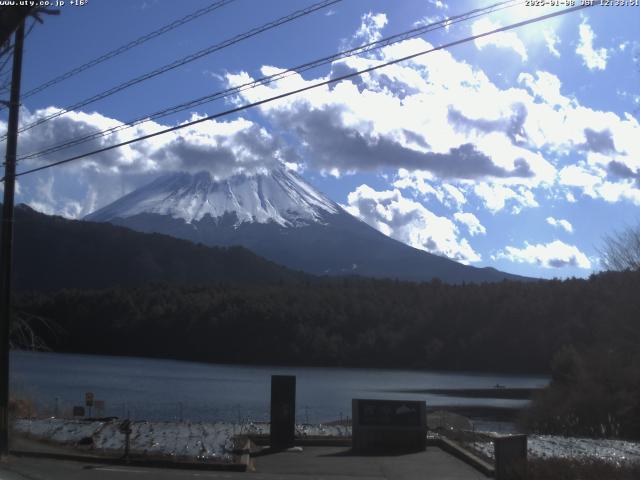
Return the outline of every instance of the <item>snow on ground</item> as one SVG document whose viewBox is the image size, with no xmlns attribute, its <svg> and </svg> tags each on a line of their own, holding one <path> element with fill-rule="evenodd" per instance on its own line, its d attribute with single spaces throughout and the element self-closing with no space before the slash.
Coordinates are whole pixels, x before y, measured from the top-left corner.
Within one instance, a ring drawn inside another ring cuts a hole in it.
<svg viewBox="0 0 640 480">
<path fill-rule="evenodd" d="M 625 462 L 640 462 L 640 443 L 618 440 L 565 437 L 542 435 L 529 435 L 527 440 L 528 448 L 528 454 L 533 457 L 548 458 L 595 458 L 609 462 L 619 464 Z M 473 442 L 470 446 L 492 459 L 494 455 L 493 442 Z"/>
<path fill-rule="evenodd" d="M 300 437 L 311 436 L 321 436 L 344 437 L 351 437 L 351 427 L 344 426 L 340 425 L 306 424 L 305 425 L 296 425 L 296 435 Z"/>
<path fill-rule="evenodd" d="M 241 429 L 233 424 L 220 422 L 211 424 L 203 423 L 146 422 L 142 421 L 131 423 L 130 451 L 134 455 L 165 456 L 195 458 L 212 460 L 231 461 L 231 438 L 235 435 L 241 433 Z M 124 436 L 119 429 L 119 422 L 107 422 L 93 436 L 93 444 L 96 451 L 107 453 L 115 451 L 121 452 L 124 447 Z"/>
<path fill-rule="evenodd" d="M 26 433 L 35 438 L 42 439 L 46 439 L 55 443 L 64 444 L 76 444 L 85 438 L 90 437 L 103 425 L 103 422 L 96 421 L 92 422 L 73 421 L 53 419 L 47 419 L 43 420 L 17 420 L 14 424 L 14 429 L 19 432 Z"/>
<path fill-rule="evenodd" d="M 130 451 L 131 455 L 167 456 L 228 462 L 232 460 L 232 437 L 241 434 L 269 434 L 269 425 L 265 423 L 234 424 L 225 422 L 209 423 L 194 423 L 131 421 Z M 17 420 L 14 424 L 14 430 L 35 439 L 65 445 L 75 446 L 79 444 L 92 445 L 93 451 L 106 454 L 123 452 L 125 435 L 120 432 L 120 421 L 88 421 L 51 418 L 32 420 Z M 313 425 L 298 425 L 295 432 L 299 436 L 350 436 L 350 428 L 339 426 Z"/>
<path fill-rule="evenodd" d="M 232 437 L 241 434 L 269 434 L 269 423 L 232 424 L 227 422 L 207 423 L 200 422 L 194 423 L 136 421 L 131 423 L 131 455 L 167 456 L 228 462 L 232 460 Z M 119 431 L 120 421 L 88 421 L 51 418 L 34 420 L 16 420 L 14 430 L 35 439 L 64 445 L 91 444 L 93 451 L 106 454 L 122 454 L 124 447 L 124 435 Z M 537 457 L 586 458 L 597 458 L 614 463 L 640 462 L 640 443 L 617 440 L 572 438 L 531 435 L 527 438 L 529 455 Z M 349 437 L 352 428 L 339 425 L 305 425 L 296 425 L 296 435 L 300 437 L 331 436 Z M 493 442 L 470 442 L 470 446 L 489 458 L 493 458 Z"/>
<path fill-rule="evenodd" d="M 137 455 L 182 457 L 224 461 L 231 461 L 231 438 L 245 430 L 244 426 L 221 422 L 217 423 L 200 423 L 152 422 L 140 421 L 131 423 L 130 454 Z M 19 420 L 14 423 L 14 430 L 35 439 L 65 445 L 90 444 L 95 452 L 107 454 L 116 452 L 120 454 L 124 449 L 124 434 L 120 432 L 120 421 L 101 421 L 87 422 L 79 420 L 71 420 L 51 418 L 36 420 Z"/>
</svg>

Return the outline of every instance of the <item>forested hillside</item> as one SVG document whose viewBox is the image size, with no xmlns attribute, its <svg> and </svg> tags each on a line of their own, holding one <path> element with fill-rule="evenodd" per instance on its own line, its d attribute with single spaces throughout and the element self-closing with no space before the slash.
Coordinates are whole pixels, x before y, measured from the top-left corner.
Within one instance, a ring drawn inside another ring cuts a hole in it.
<svg viewBox="0 0 640 480">
<path fill-rule="evenodd" d="M 105 288 L 117 285 L 124 286 L 144 285 L 154 281 L 181 284 L 192 284 L 222 281 L 241 283 L 274 283 L 302 278 L 303 275 L 270 262 L 241 247 L 209 247 L 159 234 L 146 234 L 107 224 L 77 221 L 41 214 L 24 205 L 16 208 L 14 278 L 14 288 L 18 290 L 57 290 L 63 288 Z"/>
<path fill-rule="evenodd" d="M 548 281 L 532 283 L 504 282 L 495 284 L 450 286 L 437 282 L 423 284 L 365 279 L 343 279 L 303 281 L 279 285 L 214 285 L 194 287 L 155 284 L 140 288 L 116 288 L 92 291 L 69 290 L 52 293 L 21 294 L 17 299 L 17 309 L 48 319 L 55 329 L 42 328 L 38 332 L 54 350 L 109 354 L 156 356 L 215 362 L 270 363 L 319 365 L 342 365 L 528 372 L 549 371 L 553 355 L 568 344 L 582 350 L 586 346 L 602 345 L 617 349 L 640 342 L 640 272 L 599 274 L 587 280 Z"/>
</svg>

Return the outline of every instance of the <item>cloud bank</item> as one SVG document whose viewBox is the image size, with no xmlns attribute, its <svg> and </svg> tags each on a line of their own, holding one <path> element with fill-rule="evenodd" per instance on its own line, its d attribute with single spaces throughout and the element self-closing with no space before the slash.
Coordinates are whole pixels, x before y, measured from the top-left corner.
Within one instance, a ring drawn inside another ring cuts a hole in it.
<svg viewBox="0 0 640 480">
<path fill-rule="evenodd" d="M 360 173 L 383 173 L 389 177 L 388 187 L 375 189 L 363 184 L 348 195 L 346 208 L 381 231 L 411 245 L 469 263 L 481 260 L 467 238 L 488 234 L 484 215 L 514 214 L 541 207 L 550 197 L 574 201 L 581 196 L 611 202 L 640 203 L 640 123 L 632 116 L 588 108 L 567 92 L 559 77 L 547 71 L 525 68 L 512 85 L 496 84 L 481 70 L 445 51 L 437 51 L 409 61 L 260 106 L 259 115 L 222 122 L 207 122 L 167 135 L 99 155 L 94 158 L 21 181 L 22 189 L 35 205 L 51 213 L 80 216 L 124 194 L 154 176 L 169 170 L 210 171 L 216 178 L 268 168 L 282 162 L 300 171 L 309 170 L 339 176 Z M 334 62 L 326 75 L 293 75 L 272 84 L 245 91 L 233 100 L 238 104 L 260 100 L 433 47 L 423 39 L 412 39 L 372 53 Z M 24 154 L 81 135 L 118 125 L 119 121 L 94 113 L 72 112 L 25 133 L 20 145 Z M 501 258 L 547 266 L 574 266 L 582 269 L 589 261 L 580 252 L 554 242 L 503 248 Z M 588 22 L 582 20 L 576 52 L 590 70 L 605 70 L 609 51 L 595 45 L 596 37 Z M 371 12 L 362 16 L 360 29 L 345 42 L 354 46 L 380 38 L 388 19 L 385 14 Z M 516 34 L 503 34 L 476 44 L 476 48 L 511 50 L 523 61 L 534 55 Z M 64 152 L 64 157 L 161 129 L 166 126 L 152 122 Z M 559 36 L 545 29 L 542 48 L 559 57 Z M 248 73 L 240 71 L 225 75 L 229 87 L 252 80 Z M 26 123 L 51 113 L 52 109 L 24 113 Z M 26 168 L 61 158 L 61 154 L 23 163 Z M 570 222 L 550 217 L 554 227 L 570 232 Z M 260 74 L 267 75 L 281 71 L 281 67 L 264 65 Z M 474 26 L 478 31 L 494 28 L 499 24 L 483 22 Z M 443 13 L 446 4 L 434 0 L 432 8 Z M 471 206 L 480 206 L 477 216 L 469 212 Z M 448 213 L 432 206 L 429 202 L 439 203 Z"/>
<path fill-rule="evenodd" d="M 525 242 L 525 246 L 521 248 L 510 246 L 506 247 L 495 255 L 494 258 L 499 259 L 506 259 L 513 262 L 523 263 L 527 263 L 546 268 L 552 268 L 575 267 L 583 269 L 591 269 L 591 263 L 587 256 L 575 246 L 567 244 L 558 240 L 545 244 L 529 244 Z"/>
<path fill-rule="evenodd" d="M 225 122 L 208 121 L 178 131 L 105 152 L 33 175 L 20 177 L 21 193 L 32 207 L 49 214 L 55 213 L 74 218 L 81 217 L 127 193 L 162 173 L 178 171 L 194 172 L 208 171 L 216 178 L 224 178 L 241 172 L 249 173 L 271 168 L 282 163 L 299 163 L 300 159 L 293 150 L 256 123 L 241 118 Z M 122 125 L 119 121 L 94 113 L 71 112 L 22 133 L 20 137 L 18 156 L 40 151 L 49 146 Z M 18 172 L 125 141 L 163 129 L 168 127 L 151 121 L 133 128 L 117 132 L 56 153 L 18 162 Z M 22 123 L 27 124 L 52 113 L 54 108 L 32 112 L 22 111 Z"/>
<path fill-rule="evenodd" d="M 576 52 L 582 59 L 585 66 L 590 70 L 605 70 L 607 65 L 607 60 L 609 56 L 609 53 L 606 48 L 594 48 L 594 41 L 596 36 L 591 27 L 587 22 L 584 18 L 579 27 L 579 42 L 576 48 Z"/>
<path fill-rule="evenodd" d="M 347 211 L 387 235 L 395 239 L 419 249 L 450 258 L 466 264 L 482 260 L 480 255 L 474 251 L 467 240 L 458 238 L 460 232 L 456 224 L 447 218 L 436 215 L 420 203 L 404 197 L 399 190 L 377 191 L 366 185 L 362 185 L 348 195 L 348 204 L 344 206 Z M 479 222 L 475 225 L 472 218 L 467 215 L 461 219 L 472 224 L 470 228 L 479 231 L 480 227 Z"/>
</svg>

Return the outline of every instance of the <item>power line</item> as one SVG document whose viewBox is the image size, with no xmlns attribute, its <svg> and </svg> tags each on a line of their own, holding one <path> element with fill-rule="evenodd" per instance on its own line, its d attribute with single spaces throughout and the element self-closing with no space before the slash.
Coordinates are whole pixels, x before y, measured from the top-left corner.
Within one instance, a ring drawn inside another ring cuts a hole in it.
<svg viewBox="0 0 640 480">
<path fill-rule="evenodd" d="M 212 53 L 223 49 L 247 39 L 312 13 L 323 8 L 333 5 L 343 0 L 323 0 L 310 6 L 245 32 L 213 46 L 206 48 L 161 67 L 150 72 L 132 79 L 121 84 L 68 107 L 62 109 L 55 113 L 22 127 L 19 131 L 19 133 L 23 132 L 73 110 L 81 108 L 87 105 L 110 96 L 125 89 L 150 79 L 203 57 Z M 0 140 L 4 140 L 7 136 L 3 136 Z"/>
<path fill-rule="evenodd" d="M 243 84 L 160 110 L 137 118 L 128 122 L 55 145 L 39 151 L 20 156 L 17 160 L 22 161 L 39 157 L 65 149 L 130 128 L 160 118 L 217 100 L 228 97 L 249 89 L 268 84 L 311 69 L 343 59 L 380 49 L 396 43 L 420 36 L 439 29 L 446 28 L 452 25 L 515 6 L 521 0 L 507 0 L 495 4 L 441 20 L 363 45 L 293 67 L 278 73 L 247 82 Z"/>
<path fill-rule="evenodd" d="M 116 126 L 56 145 L 52 146 L 40 151 L 21 156 L 18 160 L 24 160 L 38 157 L 64 149 L 123 130 L 197 106 L 234 95 L 243 91 L 280 80 L 297 73 L 303 72 L 332 62 L 338 59 L 342 59 L 379 49 L 403 41 L 420 36 L 431 31 L 443 28 L 447 28 L 451 25 L 514 6 L 520 0 L 506 0 L 493 5 L 452 17 L 401 33 L 329 56 L 299 65 L 266 77 L 250 81 L 240 85 L 160 110 L 151 114 L 141 116 L 134 120 Z"/>
<path fill-rule="evenodd" d="M 236 0 L 220 0 L 213 3 L 164 26 L 132 41 L 62 74 L 26 92 L 22 95 L 22 99 L 30 97 L 60 82 L 68 79 L 82 72 L 132 49 L 150 40 L 166 33 L 185 24 L 235 1 Z"/>
<path fill-rule="evenodd" d="M 430 53 L 473 41 L 488 36 L 524 26 L 591 7 L 593 5 L 585 4 L 550 13 L 512 24 L 479 34 L 451 42 L 440 46 L 425 50 L 377 65 L 361 70 L 323 81 L 304 87 L 215 114 L 139 137 L 103 148 L 17 173 L 14 177 L 18 177 L 37 172 L 121 147 L 198 124 L 232 114 L 320 87 L 351 78 L 425 55 Z"/>
<path fill-rule="evenodd" d="M 8 64 L 9 60 L 11 59 L 11 55 L 10 55 L 7 53 L 6 57 L 0 66 L 0 74 L 2 73 L 5 68 Z M 0 57 L 1 59 L 1 55 Z"/>
</svg>

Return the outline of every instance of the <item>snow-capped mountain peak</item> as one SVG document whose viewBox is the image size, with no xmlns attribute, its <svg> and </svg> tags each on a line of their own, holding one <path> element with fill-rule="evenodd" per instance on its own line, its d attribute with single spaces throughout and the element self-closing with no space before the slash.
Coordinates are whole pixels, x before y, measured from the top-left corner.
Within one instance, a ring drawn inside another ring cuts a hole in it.
<svg viewBox="0 0 640 480">
<path fill-rule="evenodd" d="M 89 215 L 86 220 L 99 221 L 109 221 L 115 218 L 127 218 L 146 213 L 151 214 L 167 215 L 190 223 L 200 221 L 207 215 L 215 219 L 231 214 L 236 216 L 238 225 L 242 223 L 268 223 L 273 222 L 284 227 L 320 222 L 325 214 L 339 213 L 340 207 L 306 182 L 297 174 L 283 167 L 266 172 L 251 174 L 239 174 L 223 180 L 215 180 L 208 171 L 194 174 L 186 173 L 174 173 L 165 175 L 109 205 Z"/>
<path fill-rule="evenodd" d="M 319 275 L 356 275 L 422 281 L 438 278 L 446 282 L 500 281 L 513 276 L 491 269 L 482 269 L 459 264 L 452 260 L 418 250 L 390 238 L 353 216 L 312 187 L 295 173 L 282 167 L 253 174 L 239 174 L 223 180 L 214 179 L 209 173 L 177 173 L 163 176 L 86 217 L 89 221 L 108 222 L 142 232 L 163 234 L 210 246 L 242 246 L 269 260 L 293 269 Z"/>
</svg>

